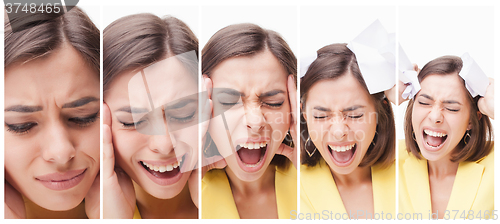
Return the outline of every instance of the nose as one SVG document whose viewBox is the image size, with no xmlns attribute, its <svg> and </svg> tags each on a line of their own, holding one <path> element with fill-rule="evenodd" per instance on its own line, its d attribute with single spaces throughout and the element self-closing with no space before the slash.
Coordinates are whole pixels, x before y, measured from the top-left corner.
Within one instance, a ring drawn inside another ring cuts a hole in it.
<svg viewBox="0 0 500 224">
<path fill-rule="evenodd" d="M 174 150 L 174 144 L 175 146 L 174 138 L 172 137 L 167 124 L 165 117 L 162 118 L 164 119 L 158 119 L 159 122 L 163 121 L 163 124 L 154 124 L 157 125 L 164 125 L 164 128 L 165 132 L 160 135 L 151 135 L 149 141 L 149 148 L 154 152 L 164 154 L 166 155 L 170 153 Z"/>
<path fill-rule="evenodd" d="M 250 107 L 246 109 L 246 123 L 247 129 L 251 131 L 252 132 L 256 133 L 260 131 L 264 128 L 266 121 L 261 109 L 259 105 L 255 107 Z"/>
<path fill-rule="evenodd" d="M 76 150 L 72 141 L 70 134 L 62 122 L 58 121 L 47 123 L 48 127 L 46 130 L 46 133 L 44 141 L 45 143 L 42 147 L 42 156 L 44 160 L 50 162 L 63 165 L 67 163 L 74 158 L 76 154 Z"/>
<path fill-rule="evenodd" d="M 332 118 L 330 130 L 333 134 L 334 140 L 339 141 L 343 140 L 346 137 L 349 130 L 349 128 L 344 119 L 343 115 L 339 115 L 337 116 L 333 116 Z"/>
<path fill-rule="evenodd" d="M 436 105 L 434 106 L 433 106 L 431 111 L 430 112 L 428 116 L 431 122 L 438 124 L 443 122 L 444 116 L 443 118 L 442 109 L 440 106 Z"/>
</svg>

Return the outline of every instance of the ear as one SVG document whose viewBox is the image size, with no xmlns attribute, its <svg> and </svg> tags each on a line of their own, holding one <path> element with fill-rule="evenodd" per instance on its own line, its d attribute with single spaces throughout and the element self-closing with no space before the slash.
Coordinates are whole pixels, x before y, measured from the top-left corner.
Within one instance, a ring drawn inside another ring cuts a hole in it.
<svg viewBox="0 0 500 224">
<path fill-rule="evenodd" d="M 211 98 L 213 88 L 213 84 L 211 78 L 208 77 L 208 75 L 204 74 L 201 76 L 203 77 L 202 80 L 202 90 L 207 91 L 208 97 L 210 100 Z"/>
<path fill-rule="evenodd" d="M 479 111 L 475 112 L 477 113 L 478 119 L 479 121 L 482 117 L 482 113 Z M 467 130 L 468 131 L 472 129 L 472 125 L 471 120 L 468 125 Z"/>
</svg>

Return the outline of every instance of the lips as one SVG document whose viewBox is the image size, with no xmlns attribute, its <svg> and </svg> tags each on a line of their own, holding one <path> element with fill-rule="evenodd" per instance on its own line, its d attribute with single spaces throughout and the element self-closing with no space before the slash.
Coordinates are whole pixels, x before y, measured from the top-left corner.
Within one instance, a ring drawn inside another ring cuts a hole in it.
<svg viewBox="0 0 500 224">
<path fill-rule="evenodd" d="M 236 155 L 238 163 L 243 170 L 247 172 L 255 172 L 261 169 L 267 155 L 268 144 L 268 140 L 264 139 L 259 139 L 257 140 L 249 140 L 239 141 L 242 143 L 237 144 L 236 149 Z"/>
<path fill-rule="evenodd" d="M 87 170 L 86 168 L 84 169 L 74 170 L 68 171 L 64 173 L 53 173 L 45 175 L 35 177 L 36 181 L 37 180 L 43 185 L 48 188 L 52 190 L 59 190 L 57 191 L 66 190 L 72 188 L 78 185 L 83 179 Z"/>
<path fill-rule="evenodd" d="M 357 148 L 357 144 L 355 143 L 336 143 L 332 144 L 328 144 L 328 146 L 327 146 L 332 157 L 333 161 L 336 165 L 340 167 L 344 167 L 350 165 L 352 162 Z"/>
<path fill-rule="evenodd" d="M 141 166 L 148 177 L 154 182 L 160 185 L 170 185 L 175 183 L 180 180 L 182 176 L 181 169 L 184 163 L 187 154 L 184 154 L 181 158 L 177 159 L 177 158 L 165 161 L 148 161 L 144 160 L 139 162 L 140 166 Z"/>
<path fill-rule="evenodd" d="M 425 128 L 423 131 L 423 139 L 425 148 L 429 150 L 430 151 L 435 151 L 439 150 L 443 146 L 446 141 L 447 137 L 447 133 L 441 130 L 430 130 L 432 129 Z"/>
</svg>

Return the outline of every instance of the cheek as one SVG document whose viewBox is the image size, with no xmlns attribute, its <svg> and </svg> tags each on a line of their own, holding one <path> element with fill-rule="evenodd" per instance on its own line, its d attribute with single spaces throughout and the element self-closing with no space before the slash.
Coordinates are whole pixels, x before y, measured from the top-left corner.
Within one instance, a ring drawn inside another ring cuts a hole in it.
<svg viewBox="0 0 500 224">
<path fill-rule="evenodd" d="M 98 122 L 91 127 L 93 128 L 90 128 L 82 132 L 74 133 L 72 134 L 77 134 L 76 138 L 77 138 L 79 142 L 78 145 L 78 149 L 82 151 L 84 153 L 89 156 L 95 161 L 99 164 L 100 158 L 100 127 L 98 121 L 95 122 Z"/>
<path fill-rule="evenodd" d="M 414 129 L 418 129 L 418 128 L 420 125 L 424 120 L 426 112 L 427 111 L 423 108 L 417 107 L 419 106 L 414 106 L 412 113 L 412 117 L 411 118 L 412 124 Z"/>
<path fill-rule="evenodd" d="M 37 138 L 31 138 L 27 139 L 23 138 L 19 138 L 15 136 L 10 136 L 10 134 L 6 132 L 5 135 L 5 143 L 4 164 L 6 172 L 13 174 L 24 174 L 22 175 L 12 175 L 17 178 L 26 176 L 26 173 L 29 172 L 30 165 L 35 164 L 35 159 L 40 156 L 40 153 L 36 139 Z"/>
<path fill-rule="evenodd" d="M 113 132 L 113 140 L 114 150 L 118 161 L 123 161 L 127 162 L 131 161 L 132 156 L 139 150 L 147 144 L 148 140 L 145 136 L 135 131 L 123 130 L 118 130 Z"/>
</svg>

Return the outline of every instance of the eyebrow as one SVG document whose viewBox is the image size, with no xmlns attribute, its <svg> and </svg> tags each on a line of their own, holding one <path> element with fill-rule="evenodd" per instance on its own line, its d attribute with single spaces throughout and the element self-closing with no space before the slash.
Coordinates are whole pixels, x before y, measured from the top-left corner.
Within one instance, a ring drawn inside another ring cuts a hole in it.
<svg viewBox="0 0 500 224">
<path fill-rule="evenodd" d="M 364 108 L 366 106 L 359 105 L 356 105 L 349 107 L 342 110 L 342 112 L 348 112 L 356 110 L 360 108 Z M 328 112 L 332 111 L 331 110 L 327 108 L 319 106 L 315 106 L 317 107 L 312 108 L 320 111 Z"/>
<path fill-rule="evenodd" d="M 16 105 L 9 107 L 4 110 L 6 112 L 13 112 L 28 113 L 37 112 L 42 110 L 44 108 L 41 106 L 33 106 L 19 105 Z"/>
<path fill-rule="evenodd" d="M 348 112 L 356 110 L 360 108 L 364 108 L 366 106 L 359 105 L 356 105 L 349 107 L 342 110 L 342 112 Z"/>
<path fill-rule="evenodd" d="M 430 96 L 426 94 L 421 94 L 419 95 L 430 100 L 434 101 L 434 99 Z"/>
<path fill-rule="evenodd" d="M 194 99 L 187 99 L 174 103 L 176 104 L 170 105 L 166 105 L 168 106 L 164 109 L 166 110 L 170 110 L 182 108 L 188 104 L 197 101 Z"/>
<path fill-rule="evenodd" d="M 232 89 L 223 89 L 223 90 L 216 92 L 216 94 L 219 94 L 223 93 L 235 96 L 241 96 L 241 97 L 245 96 L 245 94 Z"/>
<path fill-rule="evenodd" d="M 40 111 L 44 110 L 42 106 L 33 106 L 19 105 L 16 105 L 9 107 L 4 110 L 6 112 L 14 112 L 27 113 L 31 113 Z M 99 99 L 94 97 L 83 97 L 83 98 L 67 103 L 62 106 L 62 108 L 74 108 L 82 106 L 95 101 L 99 101 Z"/>
<path fill-rule="evenodd" d="M 461 103 L 455 100 L 445 100 L 441 102 L 444 104 L 457 104 L 462 105 Z M 421 94 L 421 96 L 430 100 L 433 100 L 434 102 L 434 99 L 428 95 L 424 94 Z"/>
<path fill-rule="evenodd" d="M 260 98 L 264 98 L 274 96 L 281 93 L 286 93 L 282 90 L 272 90 L 261 94 L 259 97 Z"/>
<path fill-rule="evenodd" d="M 91 102 L 99 101 L 99 99 L 94 97 L 83 97 L 83 98 L 67 103 L 62 106 L 62 108 L 74 108 L 83 106 Z"/>
<path fill-rule="evenodd" d="M 123 106 L 125 107 L 122 107 L 116 110 L 115 112 L 122 111 L 120 112 L 135 113 L 145 113 L 149 112 L 149 110 L 145 108 L 138 108 L 127 106 Z"/>
</svg>

